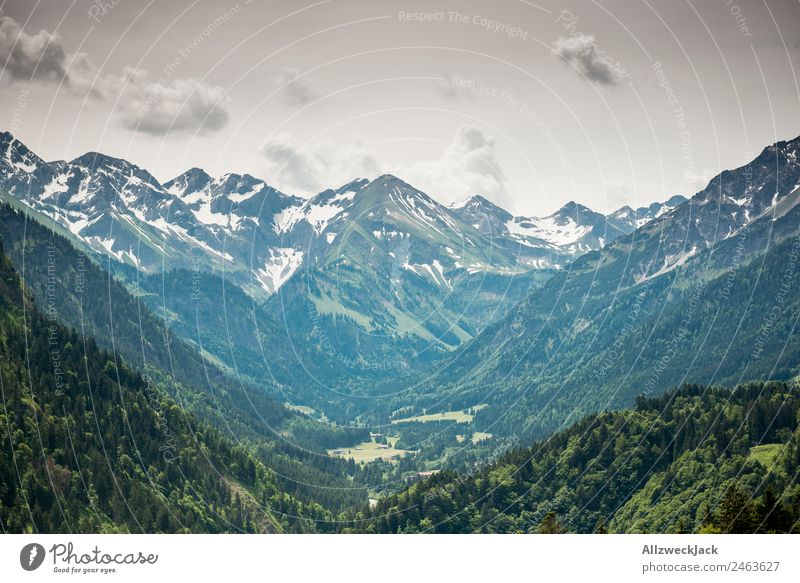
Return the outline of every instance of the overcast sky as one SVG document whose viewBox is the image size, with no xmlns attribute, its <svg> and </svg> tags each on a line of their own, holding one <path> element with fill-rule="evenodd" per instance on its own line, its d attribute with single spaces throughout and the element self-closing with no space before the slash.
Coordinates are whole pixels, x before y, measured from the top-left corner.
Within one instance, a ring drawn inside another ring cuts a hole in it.
<svg viewBox="0 0 800 583">
<path fill-rule="evenodd" d="M 92 150 L 128 159 L 165 181 L 196 165 L 213 174 L 248 171 L 287 193 L 308 195 L 359 177 L 392 172 L 447 204 L 480 193 L 518 214 L 546 215 L 571 199 L 602 211 L 664 199 L 673 194 L 691 195 L 722 169 L 740 166 L 771 142 L 800 136 L 800 3 L 796 0 L 743 1 L 621 0 L 592 2 L 462 1 L 208 1 L 18 0 L 0 3 L 0 98 L 3 126 L 45 159 L 70 159 Z"/>
</svg>

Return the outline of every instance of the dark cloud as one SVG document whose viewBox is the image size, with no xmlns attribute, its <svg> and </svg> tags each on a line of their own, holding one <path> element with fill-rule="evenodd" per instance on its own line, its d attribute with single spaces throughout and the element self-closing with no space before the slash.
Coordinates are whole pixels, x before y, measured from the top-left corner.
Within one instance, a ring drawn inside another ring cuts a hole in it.
<svg viewBox="0 0 800 583">
<path fill-rule="evenodd" d="M 67 78 L 67 57 L 63 47 L 55 36 L 43 29 L 35 34 L 27 34 L 13 18 L 2 16 L 0 20 L 0 64 L 3 68 L 4 75 L 13 80 L 39 80 L 60 81 Z"/>
<path fill-rule="evenodd" d="M 122 89 L 118 114 L 122 126 L 130 130 L 157 136 L 172 134 L 208 134 L 219 130 L 227 124 L 229 116 L 223 106 L 225 93 L 224 88 L 207 85 L 192 79 L 175 78 L 164 82 L 153 81 L 147 71 L 127 69 Z"/>
<path fill-rule="evenodd" d="M 614 85 L 620 80 L 620 75 L 598 49 L 593 35 L 579 34 L 571 37 L 561 37 L 553 43 L 554 50 L 560 57 L 577 69 L 589 81 L 605 85 Z"/>
</svg>

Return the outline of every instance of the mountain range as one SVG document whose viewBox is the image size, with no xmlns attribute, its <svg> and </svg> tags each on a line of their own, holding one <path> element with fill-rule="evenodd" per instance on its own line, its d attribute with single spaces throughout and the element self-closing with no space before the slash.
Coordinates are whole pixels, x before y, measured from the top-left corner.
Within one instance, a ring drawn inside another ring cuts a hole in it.
<svg viewBox="0 0 800 583">
<path fill-rule="evenodd" d="M 606 217 L 572 201 L 547 218 L 515 217 L 479 195 L 447 208 L 425 194 L 389 174 L 371 181 L 361 178 L 334 190 L 327 190 L 307 199 L 285 194 L 252 175 L 227 174 L 214 178 L 196 167 L 161 185 L 149 172 L 125 160 L 90 151 L 71 161 L 45 162 L 8 132 L 0 133 L 0 186 L 32 208 L 46 213 L 89 248 L 148 273 L 173 268 L 204 268 L 210 271 L 225 271 L 227 276 L 256 297 L 263 298 L 276 292 L 301 265 L 319 265 L 331 252 L 343 227 L 355 220 L 372 225 L 363 235 L 373 242 L 384 238 L 383 246 L 399 244 L 401 237 L 419 237 L 429 244 L 450 242 L 441 249 L 426 249 L 421 258 L 429 263 L 410 263 L 404 268 L 438 287 L 447 287 L 447 281 L 459 273 L 523 272 L 533 269 L 558 269 L 576 255 L 596 249 L 685 201 L 681 196 L 635 210 L 626 206 Z M 402 222 L 403 231 L 392 231 L 396 219 Z M 435 259 L 441 264 L 443 273 L 431 262 Z M 464 254 L 468 249 L 480 255 Z"/>
<path fill-rule="evenodd" d="M 602 215 L 572 201 L 548 217 L 516 217 L 479 195 L 448 207 L 393 175 L 358 180 L 307 199 L 286 195 L 250 175 L 211 176 L 195 168 L 164 184 L 131 163 L 92 152 L 69 162 L 44 162 L 8 133 L 0 136 L 0 332 L 9 450 L 22 474 L 0 465 L 0 525 L 5 530 L 57 531 L 70 523 L 82 531 L 187 531 L 322 530 L 384 532 L 640 531 L 785 532 L 797 527 L 797 409 L 800 225 L 800 139 L 776 142 L 740 168 L 724 171 L 695 196 Z M 159 454 L 166 423 L 181 464 L 174 465 Z M 51 333 L 62 348 L 57 364 L 47 348 Z M 390 459 L 363 457 L 376 449 L 398 456 Z M 30 415 L 44 428 L 35 436 Z M 749 504 L 741 491 L 760 497 Z"/>
<path fill-rule="evenodd" d="M 535 433 L 568 423 L 563 406 L 575 417 L 597 408 L 626 405 L 641 389 L 636 369 L 652 367 L 664 348 L 656 348 L 667 315 L 677 319 L 686 302 L 703 298 L 735 270 L 740 274 L 765 252 L 777 253 L 775 243 L 795 232 L 798 140 L 775 143 L 742 168 L 721 173 L 688 202 L 681 195 L 634 210 L 626 206 L 606 216 L 572 201 L 548 217 L 517 217 L 479 195 L 448 207 L 391 174 L 355 181 L 306 199 L 288 195 L 249 175 L 227 174 L 215 179 L 196 167 L 164 184 L 129 162 L 90 152 L 70 162 L 44 162 L 7 132 L 0 137 L 0 184 L 10 195 L 5 199 L 51 220 L 80 247 L 102 258 L 177 333 L 228 368 L 296 402 L 327 413 L 342 422 L 382 423 L 398 410 L 467 407 L 480 403 L 497 403 L 481 411 L 475 421 L 497 432 L 500 417 L 507 434 L 519 429 L 513 415 L 524 415 Z M 619 356 L 620 335 L 648 334 L 642 354 Z M 648 391 L 663 390 L 684 379 L 668 372 L 648 381 Z M 736 381 L 733 364 L 696 380 Z M 604 386 L 585 396 L 580 389 L 600 367 Z M 746 284 L 734 277 L 726 292 Z M 697 348 L 683 335 L 685 351 Z M 695 318 L 705 317 L 702 310 L 691 310 Z M 513 408 L 519 398 L 530 406 Z"/>
<path fill-rule="evenodd" d="M 196 167 L 163 184 L 132 163 L 91 151 L 71 161 L 45 162 L 7 132 L 0 135 L 0 188 L 11 195 L 6 201 L 23 204 L 50 220 L 86 252 L 108 258 L 111 271 L 142 274 L 151 297 L 164 294 L 153 285 L 160 273 L 200 272 L 224 278 L 225 284 L 240 288 L 265 310 L 274 325 L 288 351 L 316 336 L 329 347 L 331 367 L 346 375 L 381 366 L 404 370 L 441 357 L 477 335 L 486 325 L 502 316 L 528 292 L 581 254 L 603 246 L 685 201 L 681 196 L 635 210 L 625 207 L 606 217 L 572 201 L 548 217 L 516 217 L 479 195 L 449 208 L 396 177 L 385 175 L 372 180 L 361 179 L 306 199 L 282 193 L 252 175 L 226 174 L 215 179 Z M 298 367 L 317 368 L 316 351 Z"/>
</svg>

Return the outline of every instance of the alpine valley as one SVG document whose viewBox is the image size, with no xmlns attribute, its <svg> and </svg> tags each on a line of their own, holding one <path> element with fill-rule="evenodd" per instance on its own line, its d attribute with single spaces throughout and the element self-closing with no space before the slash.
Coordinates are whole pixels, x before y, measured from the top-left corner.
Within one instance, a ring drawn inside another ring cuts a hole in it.
<svg viewBox="0 0 800 583">
<path fill-rule="evenodd" d="M 392 174 L 358 179 L 305 198 L 284 193 L 248 173 L 213 176 L 196 167 L 164 183 L 128 161 L 91 151 L 71 161 L 44 161 L 8 132 L 0 134 L 0 378 L 2 389 L 3 462 L 0 466 L 0 527 L 6 532 L 684 532 L 797 532 L 800 518 L 800 345 L 797 328 L 800 311 L 800 138 L 773 143 L 741 167 L 724 171 L 697 194 L 603 214 L 572 201 L 546 217 L 516 217 L 478 193 L 449 207 Z"/>
</svg>

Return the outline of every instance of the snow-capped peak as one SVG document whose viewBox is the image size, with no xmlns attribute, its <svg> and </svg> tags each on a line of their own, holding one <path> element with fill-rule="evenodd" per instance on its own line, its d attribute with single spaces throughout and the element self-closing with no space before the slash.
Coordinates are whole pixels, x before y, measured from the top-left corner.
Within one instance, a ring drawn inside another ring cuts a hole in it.
<svg viewBox="0 0 800 583">
<path fill-rule="evenodd" d="M 29 174 L 40 168 L 44 164 L 43 160 L 34 154 L 23 144 L 15 138 L 8 132 L 4 132 L 0 134 L 0 151 L 5 162 L 15 170 Z"/>
</svg>

